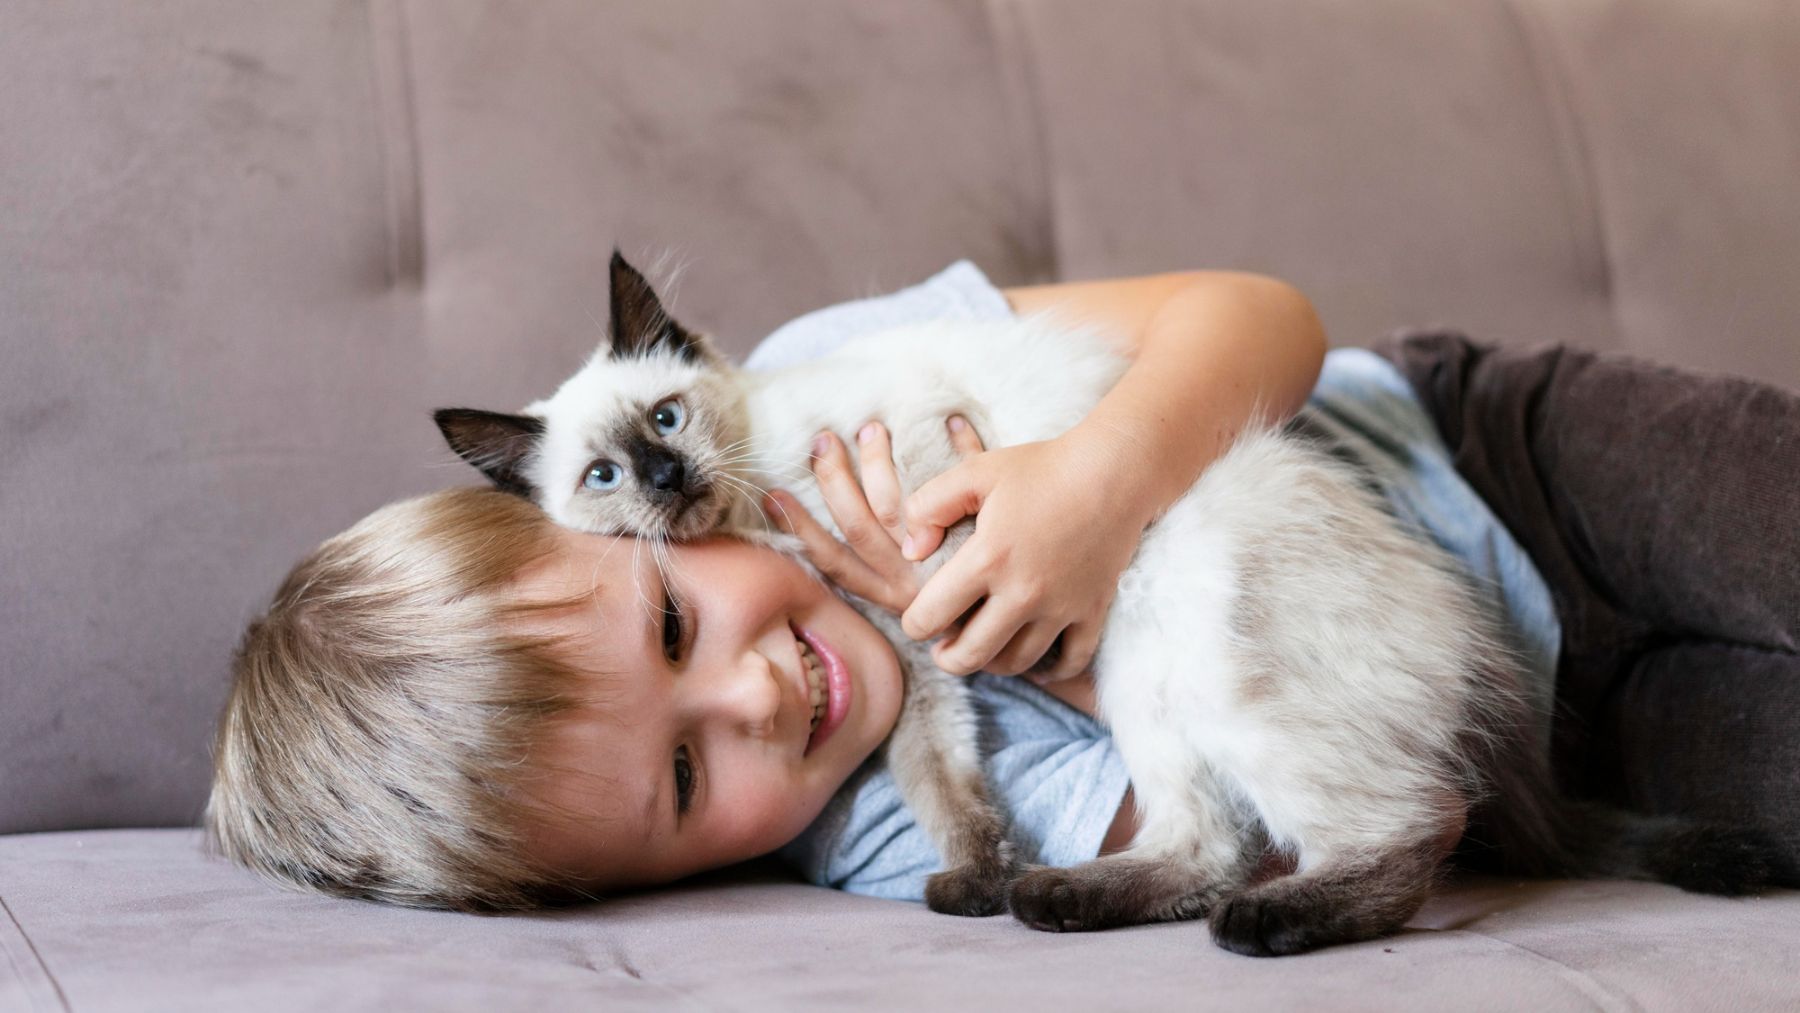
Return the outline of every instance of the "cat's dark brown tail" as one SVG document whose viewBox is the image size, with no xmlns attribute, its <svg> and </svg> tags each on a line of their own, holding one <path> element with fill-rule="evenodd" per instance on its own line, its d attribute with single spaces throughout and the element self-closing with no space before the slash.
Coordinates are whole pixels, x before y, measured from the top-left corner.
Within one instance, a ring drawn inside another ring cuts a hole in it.
<svg viewBox="0 0 1800 1013">
<path fill-rule="evenodd" d="M 1730 895 L 1756 893 L 1771 887 L 1800 887 L 1800 844 L 1756 827 L 1726 825 L 1676 817 L 1634 814 L 1604 805 L 1567 799 L 1555 787 L 1544 760 L 1522 742 L 1488 774 L 1490 793 L 1476 812 L 1456 856 L 1458 864 L 1475 869 L 1543 877 L 1620 878 L 1666 882 L 1694 892 Z"/>
</svg>

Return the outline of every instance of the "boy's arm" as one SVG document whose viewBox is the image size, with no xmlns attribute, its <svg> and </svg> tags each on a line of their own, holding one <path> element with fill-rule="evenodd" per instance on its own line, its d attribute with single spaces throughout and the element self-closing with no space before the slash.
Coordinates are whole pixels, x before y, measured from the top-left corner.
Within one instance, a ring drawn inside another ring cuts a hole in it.
<svg viewBox="0 0 1800 1013">
<path fill-rule="evenodd" d="M 1137 449 L 1139 458 L 1166 466 L 1146 474 L 1138 510 L 1147 522 L 1186 491 L 1202 471 L 1261 413 L 1264 425 L 1284 422 L 1302 407 L 1316 383 L 1326 347 L 1324 331 L 1309 300 L 1291 284 L 1266 276 L 1234 272 L 1185 272 L 1135 278 L 1006 289 L 1005 296 L 1019 315 L 1049 310 L 1074 323 L 1092 324 L 1133 362 L 1125 374 L 1082 423 L 1080 428 L 1111 433 L 1121 444 Z M 1203 392 L 1206 404 L 1195 403 Z"/>
<path fill-rule="evenodd" d="M 1061 634 L 1063 654 L 1047 678 L 1063 678 L 1085 668 L 1098 641 L 1100 623 L 1145 525 L 1182 494 L 1247 425 L 1280 423 L 1300 408 L 1316 380 L 1325 349 L 1324 333 L 1309 301 L 1294 287 L 1276 279 L 1235 272 L 1190 272 L 1119 280 L 1011 289 L 1005 293 L 1018 313 L 1053 310 L 1070 322 L 1092 324 L 1133 360 L 1123 378 L 1079 425 L 1058 439 L 984 453 L 926 484 L 906 501 L 907 558 L 921 559 L 938 545 L 944 528 L 965 516 L 977 515 L 976 533 L 923 588 L 902 619 L 908 635 L 925 640 L 942 632 L 979 601 L 981 607 L 933 651 L 944 671 L 1015 674 L 1033 665 Z"/>
</svg>

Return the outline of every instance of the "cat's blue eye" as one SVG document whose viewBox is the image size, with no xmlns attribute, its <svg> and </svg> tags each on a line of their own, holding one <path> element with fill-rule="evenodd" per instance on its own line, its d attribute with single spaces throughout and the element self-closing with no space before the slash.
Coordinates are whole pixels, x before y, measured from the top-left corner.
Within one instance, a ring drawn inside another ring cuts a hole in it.
<svg viewBox="0 0 1800 1013">
<path fill-rule="evenodd" d="M 685 421 L 685 412 L 679 400 L 671 398 L 658 403 L 653 409 L 651 418 L 658 433 L 665 436 L 674 434 L 681 429 Z"/>
<path fill-rule="evenodd" d="M 587 471 L 583 483 L 584 487 L 590 490 L 606 492 L 618 488 L 623 479 L 623 469 L 613 462 L 604 460 L 594 462 Z"/>
</svg>

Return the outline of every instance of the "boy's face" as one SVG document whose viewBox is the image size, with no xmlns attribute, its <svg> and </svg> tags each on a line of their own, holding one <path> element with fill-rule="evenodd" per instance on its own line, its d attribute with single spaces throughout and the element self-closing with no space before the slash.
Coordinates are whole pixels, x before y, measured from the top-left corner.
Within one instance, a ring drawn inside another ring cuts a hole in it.
<svg viewBox="0 0 1800 1013">
<path fill-rule="evenodd" d="M 796 837 L 891 730 L 899 711 L 903 684 L 895 653 L 874 627 L 789 558 L 730 538 L 667 546 L 661 574 L 644 543 L 559 529 L 564 548 L 521 576 L 522 590 L 535 601 L 590 595 L 585 606 L 544 618 L 551 631 L 569 637 L 570 660 L 586 679 L 576 695 L 586 705 L 554 722 L 532 758 L 540 774 L 530 793 L 553 812 L 528 830 L 533 857 L 600 890 L 659 884 L 768 853 Z M 815 726 L 811 686 L 830 685 L 823 715 Z M 808 676 L 808 659 L 821 661 L 824 679 Z M 679 611 L 664 613 L 672 597 Z"/>
</svg>

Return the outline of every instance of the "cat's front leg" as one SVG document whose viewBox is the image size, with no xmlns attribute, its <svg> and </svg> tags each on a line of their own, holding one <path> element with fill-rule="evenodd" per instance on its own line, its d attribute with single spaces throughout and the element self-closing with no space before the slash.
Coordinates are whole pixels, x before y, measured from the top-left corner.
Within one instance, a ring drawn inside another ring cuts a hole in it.
<svg viewBox="0 0 1800 1013">
<path fill-rule="evenodd" d="M 1030 927 L 1046 931 L 1091 931 L 1130 925 L 1202 918 L 1237 885 L 1203 865 L 1180 857 L 1151 853 L 1126 852 L 1098 858 L 1070 868 L 1036 867 L 1028 869 L 1013 883 L 1009 899 L 1013 915 Z"/>
<path fill-rule="evenodd" d="M 925 902 L 934 912 L 970 916 L 986 916 L 1003 912 L 1015 865 L 1004 818 L 992 802 L 976 749 L 977 726 L 966 686 L 958 679 L 915 659 L 908 661 L 907 693 L 900 716 L 888 744 L 888 764 L 903 797 L 945 861 L 946 869 L 929 877 Z"/>
</svg>

